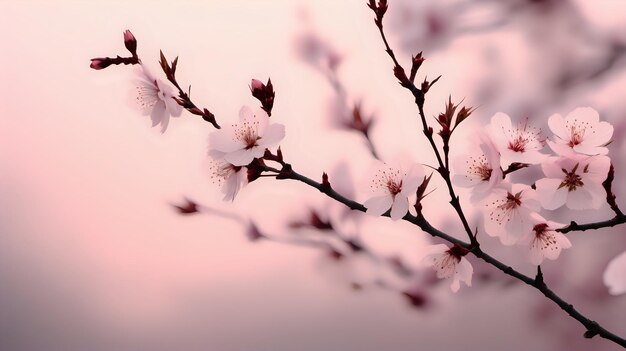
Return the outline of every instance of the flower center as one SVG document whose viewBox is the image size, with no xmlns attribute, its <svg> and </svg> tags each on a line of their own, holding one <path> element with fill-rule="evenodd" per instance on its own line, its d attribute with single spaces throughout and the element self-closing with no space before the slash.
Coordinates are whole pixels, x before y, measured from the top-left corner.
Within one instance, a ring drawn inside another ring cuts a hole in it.
<svg viewBox="0 0 626 351">
<path fill-rule="evenodd" d="M 583 141 L 583 138 L 585 130 L 583 128 L 582 130 L 576 127 L 577 126 L 573 126 L 572 125 L 571 130 L 570 140 L 568 144 L 571 148 L 572 147 L 579 144 Z"/>
<path fill-rule="evenodd" d="M 245 146 L 244 149 L 248 150 L 258 146 L 258 142 L 261 138 L 258 134 L 258 121 L 254 120 L 255 121 L 246 121 L 235 130 L 235 139 L 242 141 Z"/>
<path fill-rule="evenodd" d="M 548 226 L 545 222 L 534 225 L 533 230 L 535 233 L 535 238 L 532 245 L 535 247 L 539 246 L 540 250 L 545 250 L 549 249 L 554 250 L 557 248 L 557 244 L 556 237 L 548 230 Z"/>
<path fill-rule="evenodd" d="M 379 170 L 376 176 L 373 180 L 371 186 L 372 190 L 381 189 L 385 190 L 394 197 L 401 192 L 403 184 L 402 176 L 402 172 L 400 170 L 392 168 L 388 168 Z"/>
<path fill-rule="evenodd" d="M 508 145 L 509 149 L 515 152 L 524 152 L 526 147 L 527 141 L 528 140 L 524 138 L 520 135 L 518 135 L 514 141 L 510 141 Z"/>
<path fill-rule="evenodd" d="M 398 182 L 397 183 L 395 179 L 388 179 L 387 184 L 387 188 L 392 196 L 394 196 L 401 192 L 402 188 L 402 180 L 401 180 Z"/>
<path fill-rule="evenodd" d="M 577 165 L 569 172 L 563 168 L 562 171 L 564 172 L 565 176 L 563 180 L 559 185 L 558 189 L 565 187 L 567 188 L 569 192 L 575 191 L 578 187 L 582 187 L 584 184 L 581 177 L 576 173 L 579 164 L 575 164 Z M 585 167 L 586 172 L 587 167 Z"/>
<path fill-rule="evenodd" d="M 520 206 L 521 204 L 521 196 L 522 190 L 514 195 L 509 192 L 507 193 L 506 202 L 502 205 L 500 207 L 505 210 L 511 210 L 516 208 Z"/>
</svg>

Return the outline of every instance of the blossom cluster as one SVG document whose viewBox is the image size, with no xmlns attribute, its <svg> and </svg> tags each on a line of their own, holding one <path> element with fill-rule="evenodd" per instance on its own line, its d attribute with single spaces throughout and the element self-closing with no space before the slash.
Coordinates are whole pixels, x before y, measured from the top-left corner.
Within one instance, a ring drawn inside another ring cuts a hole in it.
<svg viewBox="0 0 626 351">
<path fill-rule="evenodd" d="M 526 119 L 514 124 L 505 113 L 496 113 L 485 130 L 478 133 L 470 151 L 455 158 L 452 163 L 452 177 L 448 165 L 449 140 L 455 128 L 475 110 L 463 107 L 456 113 L 457 106 L 450 101 L 445 112 L 437 117 L 446 157 L 444 174 L 441 159 L 439 172 L 443 175 L 454 198 L 451 184 L 471 189 L 470 202 L 480 209 L 484 218 L 483 229 L 487 235 L 498 238 L 503 245 L 525 247 L 531 264 L 540 265 L 545 259 L 556 260 L 563 249 L 571 248 L 571 243 L 560 230 L 567 225 L 547 220 L 541 212 L 555 210 L 564 206 L 572 210 L 600 209 L 608 192 L 604 184 L 611 169 L 607 146 L 613 135 L 613 125 L 600 120 L 599 114 L 591 108 L 577 108 L 565 117 L 555 114 L 548 119 L 548 126 L 553 135 L 549 138 Z M 270 170 L 277 179 L 284 176 L 282 172 L 291 167 L 283 161 L 280 147 L 274 155 L 270 150 L 285 137 L 285 126 L 270 122 L 275 94 L 271 80 L 266 83 L 253 79 L 250 85 L 251 94 L 262 103 L 260 108 L 241 107 L 238 120 L 221 128 L 207 109 L 201 110 L 189 99 L 189 94 L 181 90 L 175 76 L 178 57 L 169 65 L 162 52 L 160 64 L 168 80 L 157 79 L 137 56 L 137 39 L 128 30 L 124 34 L 124 43 L 132 57 L 92 58 L 90 68 L 101 70 L 111 65 L 128 64 L 138 65 L 135 94 L 136 102 L 142 113 L 150 116 L 153 127 L 160 126 L 161 134 L 166 131 L 171 117 L 179 117 L 184 109 L 203 118 L 218 128 L 209 135 L 210 177 L 221 186 L 225 201 L 233 201 L 241 188 Z M 394 220 L 405 219 L 409 212 L 421 215 L 421 199 L 425 196 L 430 177 L 425 175 L 423 167 L 413 162 L 397 161 L 389 163 L 379 162 L 369 185 L 371 196 L 362 204 L 368 214 L 375 216 L 385 215 Z M 429 247 L 423 261 L 435 270 L 438 278 L 452 278 L 451 290 L 457 292 L 462 282 L 471 287 L 473 268 L 465 257 L 473 248 L 455 244 L 451 247 L 440 244 Z M 626 255 L 622 254 L 613 260 L 605 273 L 604 280 L 614 294 L 626 292 L 622 277 L 626 267 Z M 534 165 L 540 167 L 545 176 L 531 184 L 512 183 L 507 177 L 508 173 Z M 384 1 L 377 5 L 372 1 L 369 5 L 376 13 L 378 27 L 386 8 Z M 423 60 L 421 53 L 413 58 L 411 81 Z M 398 66 L 394 71 L 403 84 L 410 87 L 408 79 Z M 279 162 L 284 167 L 281 171 L 264 166 L 267 160 Z M 324 172 L 322 187 L 330 190 L 329 178 Z M 438 78 L 431 83 L 425 82 L 421 90 L 424 94 Z M 361 121 L 360 114 L 355 110 L 355 121 Z M 366 138 L 369 124 L 362 131 Z M 543 153 L 547 146 L 552 153 Z M 473 236 L 471 245 L 478 244 Z"/>
<path fill-rule="evenodd" d="M 526 248 L 530 262 L 539 266 L 545 259 L 556 260 L 563 249 L 571 248 L 571 243 L 558 229 L 567 226 L 545 219 L 541 214 L 541 210 L 555 210 L 564 206 L 573 210 L 600 209 L 605 197 L 603 182 L 607 177 L 611 164 L 606 146 L 611 142 L 613 126 L 599 119 L 599 114 L 591 108 L 576 108 L 564 118 L 556 113 L 548 119 L 548 126 L 553 135 L 547 138 L 541 129 L 531 125 L 527 119 L 514 124 L 508 115 L 501 113 L 494 115 L 485 132 L 479 135 L 474 152 L 458 156 L 453 163 L 455 173 L 453 177 L 454 184 L 471 189 L 470 201 L 481 209 L 484 219 L 484 231 L 490 236 L 499 238 L 503 245 L 519 245 Z M 512 183 L 506 179 L 507 170 L 515 170 L 533 165 L 540 166 L 545 177 L 529 185 Z M 542 152 L 547 145 L 552 154 Z"/>
</svg>

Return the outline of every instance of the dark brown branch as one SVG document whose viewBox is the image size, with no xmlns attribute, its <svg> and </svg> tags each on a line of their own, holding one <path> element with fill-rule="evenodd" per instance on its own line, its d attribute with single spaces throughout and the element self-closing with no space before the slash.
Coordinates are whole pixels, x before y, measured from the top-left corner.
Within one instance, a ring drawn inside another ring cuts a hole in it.
<svg viewBox="0 0 626 351">
<path fill-rule="evenodd" d="M 455 194 L 450 177 L 450 172 L 447 167 L 447 158 L 448 148 L 444 149 L 445 164 L 433 138 L 433 128 L 428 126 L 423 109 L 426 93 L 431 85 L 425 80 L 420 89 L 415 86 L 412 81 L 407 78 L 388 43 L 383 30 L 382 19 L 384 12 L 380 13 L 380 8 L 373 8 L 373 1 L 370 1 L 370 6 L 377 16 L 375 22 L 381 36 L 387 52 L 394 64 L 394 75 L 399 79 L 402 86 L 411 91 L 417 105 L 425 134 L 437 158 L 439 165 L 439 172 L 446 183 L 451 198 L 450 202 L 460 218 L 471 241 L 471 245 L 463 244 L 456 244 L 469 250 L 477 257 L 491 264 L 503 272 L 520 280 L 534 287 L 555 303 L 571 316 L 585 326 L 587 330 L 584 335 L 587 339 L 597 335 L 612 341 L 626 348 L 626 340 L 621 338 L 601 327 L 598 323 L 587 318 L 547 287 L 539 270 L 536 280 L 524 275 L 483 252 L 480 248 L 477 241 L 470 228 L 459 202 L 459 197 Z M 434 236 L 445 238 L 436 234 L 429 232 L 429 227 L 420 222 L 429 223 L 421 216 L 422 221 L 415 223 L 423 230 Z M 413 216 L 408 214 L 403 219 L 410 221 Z M 610 188 L 610 179 L 607 180 Z M 385 12 L 387 7 L 385 2 Z M 607 190 L 607 200 L 609 191 Z"/>
<path fill-rule="evenodd" d="M 626 223 L 626 215 L 617 215 L 611 219 L 603 221 L 595 222 L 591 223 L 579 224 L 572 220 L 569 225 L 563 228 L 557 229 L 555 230 L 562 233 L 566 233 L 574 231 L 578 231 L 595 230 L 603 228 L 612 227 L 621 224 Z"/>
<path fill-rule="evenodd" d="M 456 211 L 469 238 L 473 246 L 479 245 L 469 225 L 465 215 L 460 205 L 459 197 L 457 196 L 451 183 L 450 172 L 447 166 L 448 148 L 444 150 L 446 160 L 443 159 L 433 137 L 433 129 L 428 125 L 423 108 L 425 101 L 425 90 L 427 91 L 430 85 L 427 81 L 424 82 L 421 89 L 416 87 L 404 74 L 404 70 L 397 60 L 393 51 L 389 45 L 383 29 L 382 16 L 378 16 L 378 12 L 374 11 L 377 15 L 377 19 L 375 22 L 385 46 L 385 50 L 392 60 L 395 66 L 394 69 L 395 76 L 400 80 L 400 84 L 407 89 L 413 94 L 419 113 L 422 124 L 424 134 L 428 140 L 435 155 L 439 166 L 437 170 L 446 183 L 451 200 L 450 203 Z M 433 83 L 440 79 L 438 78 Z"/>
<path fill-rule="evenodd" d="M 175 58 L 170 65 L 164 55 L 162 51 L 160 53 L 160 65 L 167 78 L 177 89 L 179 93 L 179 97 L 175 99 L 177 103 L 191 113 L 202 117 L 206 121 L 212 124 L 217 129 L 221 128 L 217 122 L 214 114 L 205 108 L 203 109 L 198 108 L 192 101 L 189 94 L 181 88 L 176 78 L 176 70 L 178 62 L 178 57 Z"/>
<path fill-rule="evenodd" d="M 438 237 L 468 250 L 475 256 L 492 265 L 504 273 L 513 277 L 533 287 L 555 303 L 570 316 L 578 321 L 586 328 L 585 337 L 590 338 L 597 335 L 601 337 L 612 341 L 626 348 L 626 340 L 610 332 L 601 326 L 596 322 L 586 317 L 578 311 L 570 304 L 548 288 L 543 279 L 543 275 L 538 272 L 537 277 L 532 278 L 519 272 L 487 254 L 480 249 L 480 247 L 466 243 L 449 235 L 435 228 L 421 215 L 416 217 L 408 213 L 402 219 L 416 225 L 425 232 L 434 237 Z M 281 170 L 265 166 L 264 171 L 276 173 L 278 179 L 278 175 L 281 175 L 280 179 L 290 179 L 299 181 L 319 190 L 321 192 L 354 210 L 366 212 L 366 208 L 362 204 L 347 198 L 338 193 L 328 186 L 326 186 L 294 171 L 290 164 L 286 163 Z M 382 215 L 389 218 L 389 212 Z"/>
</svg>

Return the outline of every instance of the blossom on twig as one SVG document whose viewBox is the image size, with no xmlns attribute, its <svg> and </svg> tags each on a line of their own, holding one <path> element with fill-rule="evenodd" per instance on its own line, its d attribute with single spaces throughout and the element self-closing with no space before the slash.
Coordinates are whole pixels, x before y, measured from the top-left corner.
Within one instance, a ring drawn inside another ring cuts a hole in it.
<svg viewBox="0 0 626 351">
<path fill-rule="evenodd" d="M 489 126 L 492 139 L 503 160 L 514 163 L 538 164 L 548 156 L 539 152 L 545 145 L 545 139 L 542 134 L 541 129 L 536 128 L 528 124 L 528 118 L 517 124 L 513 125 L 509 116 L 503 113 L 497 113 L 492 118 Z"/>
<path fill-rule="evenodd" d="M 454 292 L 458 292 L 461 280 L 469 287 L 471 283 L 473 272 L 473 267 L 465 257 L 468 251 L 456 245 L 451 248 L 444 244 L 430 246 L 427 250 L 428 254 L 423 259 L 424 264 L 428 266 L 432 266 L 440 279 L 453 278 L 450 288 Z"/>
<path fill-rule="evenodd" d="M 562 249 L 566 249 L 572 246 L 568 238 L 563 234 L 554 229 L 565 227 L 565 225 L 547 220 L 535 212 L 532 216 L 533 225 L 531 230 L 527 231 L 525 236 L 520 240 L 520 244 L 528 246 L 529 260 L 536 265 L 540 265 L 544 259 L 555 260 L 559 257 Z"/>
<path fill-rule="evenodd" d="M 550 157 L 542 163 L 542 169 L 546 177 L 537 181 L 536 186 L 537 194 L 542 206 L 546 209 L 553 210 L 565 205 L 569 208 L 578 210 L 587 209 L 597 209 L 601 207 L 605 199 L 605 193 L 602 183 L 606 178 L 611 162 L 607 156 L 594 156 L 572 155 L 572 157 Z"/>
<path fill-rule="evenodd" d="M 518 242 L 523 235 L 532 229 L 534 223 L 531 220 L 531 214 L 539 210 L 540 206 L 539 202 L 536 198 L 535 191 L 527 185 L 519 184 L 507 185 L 493 189 L 493 193 L 484 200 L 485 212 L 484 210 L 485 224 L 485 230 L 488 235 L 500 238 L 503 245 L 512 245 Z"/>
<path fill-rule="evenodd" d="M 266 112 L 260 109 L 253 110 L 247 106 L 243 106 L 239 113 L 239 122 L 225 127 L 212 133 L 209 140 L 211 150 L 215 150 L 223 153 L 224 160 L 235 166 L 244 166 L 249 164 L 255 158 L 259 158 L 263 156 L 266 148 L 275 145 L 283 139 L 285 135 L 285 128 L 282 124 L 270 123 L 269 118 Z"/>
<path fill-rule="evenodd" d="M 423 179 L 423 171 L 420 166 L 416 165 L 407 166 L 403 165 L 399 162 L 395 162 L 391 164 L 380 164 L 371 182 L 370 189 L 374 195 L 362 204 L 367 208 L 367 213 L 371 215 L 378 216 L 384 214 L 387 210 L 391 209 L 390 216 L 393 220 L 398 220 L 405 216 L 409 209 L 409 196 L 415 195 L 416 192 Z"/>
<path fill-rule="evenodd" d="M 176 95 L 175 90 L 166 82 L 156 78 L 152 75 L 144 65 L 140 65 L 139 76 L 136 82 L 136 100 L 143 115 L 150 115 L 152 122 L 152 126 L 161 125 L 161 133 L 165 132 L 168 126 L 170 117 L 179 117 L 182 112 L 182 107 L 173 99 Z"/>
<path fill-rule="evenodd" d="M 223 159 L 224 154 L 216 151 L 213 151 L 208 154 L 212 159 L 209 167 L 210 177 L 214 182 L 221 186 L 221 190 L 224 195 L 223 201 L 234 201 L 235 198 L 240 189 L 248 183 L 247 170 L 244 166 L 235 166 Z"/>
<path fill-rule="evenodd" d="M 457 157 L 453 161 L 453 166 L 455 173 L 452 178 L 455 185 L 472 189 L 471 202 L 477 202 L 483 199 L 490 193 L 492 189 L 502 181 L 503 175 L 500 165 L 500 156 L 492 141 L 485 135 L 479 135 L 480 141 L 479 148 Z"/>
<path fill-rule="evenodd" d="M 610 143 L 613 133 L 613 126 L 609 123 L 604 121 L 600 122 L 598 112 L 588 106 L 584 108 L 578 108 L 571 112 L 564 118 L 559 114 L 552 115 L 548 120 L 548 124 L 555 137 L 552 141 L 548 141 L 549 145 L 556 154 L 568 156 L 574 153 L 578 153 L 588 155 L 607 155 L 609 150 L 605 147 Z"/>
</svg>

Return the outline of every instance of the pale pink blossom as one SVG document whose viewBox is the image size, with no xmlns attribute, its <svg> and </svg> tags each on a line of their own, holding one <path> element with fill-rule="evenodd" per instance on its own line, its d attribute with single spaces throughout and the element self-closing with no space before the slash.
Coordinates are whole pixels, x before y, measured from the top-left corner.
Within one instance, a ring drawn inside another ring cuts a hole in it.
<svg viewBox="0 0 626 351">
<path fill-rule="evenodd" d="M 538 164 L 547 156 L 539 151 L 545 147 L 545 138 L 540 129 L 529 125 L 527 117 L 518 123 L 513 125 L 509 116 L 503 113 L 497 113 L 492 118 L 489 128 L 492 139 L 503 160 L 513 163 L 514 162 L 530 164 Z"/>
<path fill-rule="evenodd" d="M 503 186 L 493 189 L 492 193 L 484 201 L 484 224 L 486 233 L 491 236 L 499 238 L 502 244 L 507 245 L 512 245 L 518 242 L 521 237 L 526 233 L 531 230 L 534 224 L 531 219 L 531 214 L 540 210 L 540 204 L 533 189 L 526 185 L 522 184 L 503 185 Z"/>
<path fill-rule="evenodd" d="M 269 118 L 266 112 L 260 109 L 253 110 L 247 106 L 243 106 L 239 113 L 239 122 L 234 124 L 225 126 L 221 129 L 213 132 L 209 138 L 210 149 L 223 153 L 224 160 L 235 166 L 244 166 L 249 164 L 253 159 L 262 157 L 266 148 L 273 146 L 280 142 L 285 137 L 285 128 L 282 124 L 270 123 Z"/>
<path fill-rule="evenodd" d="M 427 254 L 423 259 L 423 263 L 432 267 L 436 272 L 438 278 L 443 279 L 452 278 L 451 290 L 456 293 L 460 287 L 460 282 L 463 281 L 468 287 L 471 286 L 473 271 L 473 267 L 465 257 L 467 250 L 457 246 L 450 248 L 444 244 L 430 246 L 427 250 Z"/>
<path fill-rule="evenodd" d="M 565 225 L 547 220 L 535 212 L 532 216 L 533 225 L 531 230 L 527 231 L 525 236 L 520 240 L 520 244 L 527 246 L 528 250 L 529 258 L 532 264 L 540 265 L 544 259 L 555 260 L 558 258 L 562 250 L 572 246 L 568 238 L 563 234 L 554 230 L 560 228 L 565 227 Z"/>
<path fill-rule="evenodd" d="M 470 151 L 455 158 L 452 165 L 455 173 L 452 178 L 453 183 L 458 186 L 472 189 L 471 201 L 476 202 L 481 200 L 490 193 L 493 188 L 503 181 L 503 173 L 500 167 L 500 156 L 493 143 L 487 135 L 480 134 L 477 148 L 470 149 Z"/>
<path fill-rule="evenodd" d="M 571 155 L 571 157 L 551 157 L 541 164 L 546 177 L 535 182 L 538 196 L 543 208 L 553 210 L 565 205 L 569 208 L 577 210 L 588 209 L 599 209 L 606 198 L 602 182 L 606 179 L 611 163 L 607 156 L 595 156 Z"/>
<path fill-rule="evenodd" d="M 153 127 L 159 125 L 161 126 L 161 133 L 165 132 L 168 126 L 170 117 L 179 117 L 182 112 L 182 107 L 173 99 L 176 95 L 174 88 L 166 82 L 156 78 L 150 73 L 146 67 L 141 64 L 138 73 L 139 76 L 136 82 L 136 100 L 143 115 L 150 115 Z"/>
<path fill-rule="evenodd" d="M 571 112 L 564 118 L 559 114 L 554 114 L 549 118 L 548 123 L 551 130 L 555 135 L 554 141 L 547 141 L 554 152 L 560 155 L 569 155 L 573 153 L 578 153 L 588 155 L 604 155 L 608 154 L 608 150 L 606 146 L 611 140 L 613 133 L 613 126 L 609 123 L 604 121 L 600 122 L 598 112 L 588 106 L 584 108 L 578 108 Z"/>
<path fill-rule="evenodd" d="M 609 289 L 609 293 L 613 295 L 618 295 L 626 293 L 626 252 L 624 252 L 619 255 L 611 260 L 608 265 L 603 275 L 603 280 L 605 284 Z"/>
<path fill-rule="evenodd" d="M 219 152 L 211 152 L 210 155 L 212 159 L 209 166 L 210 178 L 221 187 L 221 190 L 224 195 L 223 201 L 234 201 L 235 198 L 240 189 L 248 183 L 247 176 L 247 168 L 242 166 L 235 166 L 223 159 L 223 154 Z"/>
<path fill-rule="evenodd" d="M 398 220 L 405 216 L 409 209 L 409 197 L 416 194 L 417 189 L 423 180 L 424 174 L 420 166 L 416 165 L 407 166 L 403 165 L 399 162 L 395 162 L 391 164 L 379 164 L 370 185 L 370 189 L 374 195 L 362 204 L 367 208 L 367 213 L 371 215 L 378 216 L 384 214 L 387 210 L 391 209 L 390 216 L 393 220 Z"/>
</svg>

